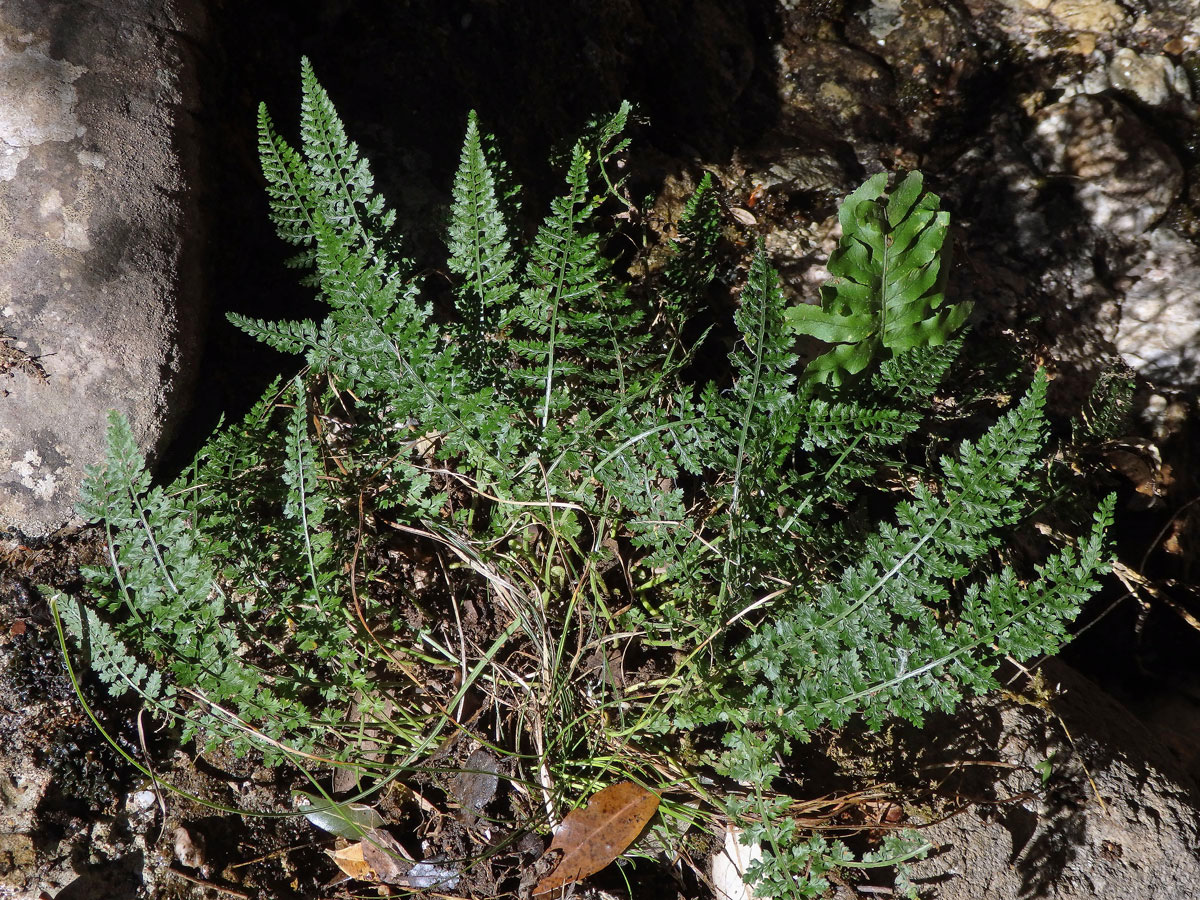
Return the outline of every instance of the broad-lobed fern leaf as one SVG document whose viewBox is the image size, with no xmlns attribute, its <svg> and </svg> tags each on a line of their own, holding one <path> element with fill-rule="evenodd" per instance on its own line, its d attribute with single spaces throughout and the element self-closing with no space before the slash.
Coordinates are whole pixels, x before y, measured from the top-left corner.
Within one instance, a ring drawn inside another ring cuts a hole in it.
<svg viewBox="0 0 1200 900">
<path fill-rule="evenodd" d="M 846 198 L 839 211 L 842 236 L 826 267 L 833 277 L 821 290 L 820 306 L 800 305 L 788 309 L 788 322 L 796 332 L 836 345 L 809 363 L 805 375 L 812 380 L 836 385 L 864 370 L 875 359 L 885 359 L 916 348 L 944 343 L 965 322 L 972 306 L 968 303 L 947 303 L 943 291 L 947 268 L 943 268 L 942 251 L 949 223 L 949 214 L 938 210 L 939 197 L 922 191 L 922 174 L 913 171 L 892 191 L 886 202 L 881 200 L 887 185 L 887 173 L 876 174 Z"/>
</svg>

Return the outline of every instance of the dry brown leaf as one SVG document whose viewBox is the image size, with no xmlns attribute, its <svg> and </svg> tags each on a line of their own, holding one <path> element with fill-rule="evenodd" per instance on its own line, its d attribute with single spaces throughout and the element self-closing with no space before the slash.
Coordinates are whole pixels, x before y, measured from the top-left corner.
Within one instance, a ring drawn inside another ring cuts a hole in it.
<svg viewBox="0 0 1200 900">
<path fill-rule="evenodd" d="M 622 782 L 604 789 L 593 796 L 586 806 L 572 811 L 567 815 L 546 853 L 561 852 L 562 856 L 555 868 L 538 882 L 533 894 L 542 894 L 577 881 L 599 871 L 620 856 L 638 836 L 653 816 L 659 806 L 659 796 L 631 782 Z"/>
<path fill-rule="evenodd" d="M 364 859 L 362 842 L 356 842 L 338 850 L 326 851 L 340 869 L 351 878 L 364 881 L 375 881 L 371 868 Z"/>
<path fill-rule="evenodd" d="M 391 834 L 379 829 L 369 829 L 363 839 L 338 850 L 326 852 L 346 875 L 357 880 L 379 883 L 401 883 L 412 865 L 407 853 Z"/>
<path fill-rule="evenodd" d="M 741 224 L 748 226 L 753 226 L 757 224 L 755 216 L 746 209 L 739 207 L 731 208 L 731 213 L 734 219 Z"/>
<path fill-rule="evenodd" d="M 362 857 L 371 870 L 371 880 L 386 883 L 398 883 L 410 870 L 412 863 L 404 849 L 390 833 L 379 829 L 371 829 L 364 837 L 362 842 Z"/>
</svg>

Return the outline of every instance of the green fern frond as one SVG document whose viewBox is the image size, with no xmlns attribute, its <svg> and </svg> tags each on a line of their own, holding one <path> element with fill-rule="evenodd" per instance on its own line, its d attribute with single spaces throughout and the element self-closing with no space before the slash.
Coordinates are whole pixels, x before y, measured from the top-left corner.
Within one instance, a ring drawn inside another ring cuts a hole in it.
<svg viewBox="0 0 1200 900">
<path fill-rule="evenodd" d="M 304 56 L 301 62 L 302 93 L 300 127 L 302 147 L 311 173 L 310 193 L 320 198 L 318 208 L 323 218 L 343 231 L 353 241 L 372 246 L 378 234 L 390 225 L 390 218 L 383 222 L 376 221 L 384 212 L 384 199 L 374 194 L 374 181 L 367 160 L 359 158 L 357 144 L 348 139 L 343 125 L 325 89 L 318 83 L 310 61 Z"/>
<path fill-rule="evenodd" d="M 670 245 L 671 256 L 662 272 L 660 294 L 663 305 L 663 314 L 677 338 L 681 333 L 684 325 L 701 306 L 704 293 L 715 277 L 718 259 L 716 252 L 721 233 L 720 208 L 713 185 L 711 172 L 705 174 L 685 205 L 678 224 L 678 236 Z"/>
<path fill-rule="evenodd" d="M 281 239 L 302 249 L 287 262 L 288 267 L 309 270 L 315 265 L 314 233 L 312 226 L 315 205 L 312 174 L 302 157 L 276 131 L 265 104 L 260 104 L 258 111 L 258 150 L 266 185 L 271 218 Z"/>
<path fill-rule="evenodd" d="M 952 707 L 965 691 L 991 688 L 997 659 L 1049 652 L 1066 639 L 1068 623 L 1098 584 L 1112 499 L 1035 561 L 1013 551 L 1013 537 L 1052 499 L 1043 374 L 1003 418 L 932 465 L 963 388 L 950 373 L 964 341 L 955 335 L 970 306 L 945 301 L 947 216 L 914 172 L 885 197 L 886 176 L 876 176 L 848 198 L 821 308 L 787 309 L 779 278 L 759 249 L 738 292 L 736 264 L 721 269 L 721 205 L 708 175 L 685 204 L 677 238 L 664 249 L 637 233 L 617 164 L 630 107 L 595 122 L 566 159 L 565 186 L 527 246 L 518 247 L 501 165 L 473 113 L 468 117 L 446 237 L 457 314 L 436 315 L 409 263 L 394 256 L 393 220 L 326 93 L 305 59 L 299 149 L 290 148 L 261 109 L 258 136 L 273 220 L 328 309 L 322 320 L 274 324 L 234 315 L 233 322 L 274 348 L 305 356 L 311 375 L 276 382 L 243 420 L 223 428 L 168 490 L 153 485 L 126 421 L 113 417 L 106 462 L 89 470 L 80 511 L 103 524 L 110 566 L 86 570 L 93 600 L 63 618 L 114 693 L 137 691 L 201 740 L 302 750 L 381 774 L 427 756 L 445 737 L 474 678 L 518 686 L 563 726 L 537 753 L 559 786 L 606 778 L 631 746 L 650 772 L 656 750 L 692 730 L 704 755 L 738 782 L 726 810 L 768 847 L 756 895 L 818 891 L 829 868 L 849 861 L 843 843 L 804 835 L 771 783 L 782 774 L 780 752 L 818 727 L 862 716 L 870 726 Z M 614 699 L 610 687 L 583 670 L 585 656 L 633 646 L 679 665 Z M 423 535 L 459 558 L 436 588 L 425 588 L 389 561 L 409 535 Z M 490 650 L 439 635 L 447 595 L 470 598 Z M 737 333 L 727 360 L 690 366 L 705 334 Z M 618 236 L 643 256 L 628 270 L 653 273 L 632 285 L 609 256 Z M 802 371 L 794 343 L 799 332 L 836 345 Z M 521 707 L 491 740 L 531 746 Z M 716 300 L 729 288 L 738 300 L 730 323 Z M 869 864 L 909 852 L 892 843 Z M 450 670 L 464 681 L 442 695 Z"/>
<path fill-rule="evenodd" d="M 944 623 L 959 581 L 970 575 L 1025 513 L 1025 496 L 1037 487 L 1031 469 L 1044 437 L 1045 377 L 1040 374 L 1020 403 L 976 442 L 963 443 L 957 458 L 944 457 L 941 496 L 918 484 L 911 499 L 897 507 L 895 525 L 884 524 L 864 543 L 862 558 L 835 580 L 824 583 L 811 598 L 799 594 L 749 637 L 740 657 L 752 700 L 748 707 L 784 710 L 779 732 L 800 739 L 824 721 L 838 727 L 857 711 L 876 727 L 890 714 L 918 721 L 926 708 L 950 709 L 959 697 L 958 684 L 985 686 L 997 658 L 982 649 L 997 641 L 1001 653 L 1027 649 L 1036 623 L 1047 647 L 1053 645 L 1084 594 L 1094 588 L 1104 527 L 1111 518 L 1111 505 L 1102 507 L 1084 553 L 1078 562 L 1068 548 L 1043 565 L 1036 593 L 1040 605 L 1013 604 L 1015 575 L 1002 573 L 963 600 L 977 613 L 969 631 Z M 1004 607 L 1004 617 L 984 620 L 979 595 L 992 615 Z"/>
<path fill-rule="evenodd" d="M 599 149 L 594 155 L 581 140 L 575 144 L 568 168 L 565 193 L 552 201 L 550 213 L 533 239 L 525 275 L 526 285 L 502 320 L 502 328 L 511 332 L 510 345 L 525 364 L 512 377 L 536 389 L 538 397 L 536 416 L 543 431 L 549 427 L 552 415 L 568 407 L 573 391 L 603 409 L 626 394 L 637 348 L 645 344 L 636 337 L 645 314 L 633 306 L 624 290 L 611 283 L 610 263 L 600 253 L 600 238 L 591 222 L 604 198 L 589 195 L 589 168 L 594 164 L 602 165 L 622 143 L 612 144 L 613 131 L 624 118 L 619 112 L 600 131 Z"/>
<path fill-rule="evenodd" d="M 290 322 L 270 322 L 230 312 L 227 317 L 230 322 L 246 333 L 280 352 L 294 354 L 305 354 L 318 344 L 318 325 L 311 320 L 301 320 Z"/>
<path fill-rule="evenodd" d="M 90 664 L 100 681 L 107 685 L 110 695 L 118 698 L 131 690 L 153 705 L 167 704 L 170 698 L 164 690 L 160 672 L 148 670 L 147 666 L 131 654 L 125 644 L 93 610 L 57 591 L 47 590 L 47 598 L 57 612 L 66 632 L 80 646 L 90 652 Z"/>
<path fill-rule="evenodd" d="M 1121 436 L 1127 426 L 1136 385 L 1132 371 L 1125 367 L 1104 369 L 1098 377 L 1089 395 L 1088 400 L 1072 425 L 1072 444 L 1078 446 L 1101 443 Z"/>
<path fill-rule="evenodd" d="M 826 266 L 833 277 L 821 290 L 821 306 L 800 305 L 788 309 L 788 322 L 794 330 L 836 346 L 809 363 L 805 375 L 812 380 L 836 385 L 866 369 L 872 360 L 901 354 L 916 347 L 943 344 L 965 321 L 972 306 L 968 303 L 947 304 L 943 292 L 946 271 L 942 266 L 942 250 L 949 222 L 948 213 L 938 211 L 939 197 L 922 191 L 922 175 L 913 171 L 896 187 L 886 202 L 880 201 L 887 185 L 887 173 L 876 174 L 845 199 L 838 213 L 844 236 Z"/>
<path fill-rule="evenodd" d="M 476 116 L 473 110 L 469 115 L 466 135 L 453 189 L 453 202 L 448 240 L 448 269 L 462 278 L 457 289 L 467 351 L 463 361 L 485 378 L 491 375 L 497 344 L 492 340 L 499 327 L 501 315 L 518 289 L 514 276 L 516 264 L 507 235 L 505 222 L 496 193 L 496 181 L 485 154 Z"/>
</svg>

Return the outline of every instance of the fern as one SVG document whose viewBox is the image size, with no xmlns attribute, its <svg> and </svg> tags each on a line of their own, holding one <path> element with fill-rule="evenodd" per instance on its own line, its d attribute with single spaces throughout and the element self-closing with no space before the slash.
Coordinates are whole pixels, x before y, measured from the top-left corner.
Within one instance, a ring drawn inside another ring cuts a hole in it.
<svg viewBox="0 0 1200 900">
<path fill-rule="evenodd" d="M 836 345 L 807 365 L 806 376 L 816 381 L 835 385 L 863 371 L 874 358 L 888 358 L 915 348 L 942 344 L 963 324 L 972 307 L 967 303 L 947 304 L 943 292 L 945 276 L 941 253 L 949 222 L 948 213 L 938 211 L 939 197 L 922 191 L 922 175 L 913 171 L 895 188 L 885 204 L 880 199 L 887 185 L 887 173 L 878 173 L 847 197 L 838 212 L 843 235 L 826 268 L 834 278 L 821 289 L 821 306 L 798 305 L 789 309 L 789 323 L 796 332 Z"/>
<path fill-rule="evenodd" d="M 706 173 L 684 206 L 678 225 L 678 237 L 670 244 L 671 255 L 663 269 L 659 291 L 663 308 L 662 313 L 671 331 L 680 339 L 685 325 L 702 308 L 704 294 L 716 276 L 717 254 L 721 233 L 720 208 L 716 197 L 711 173 Z"/>
<path fill-rule="evenodd" d="M 460 164 L 454 183 L 454 200 L 448 244 L 448 269 L 463 279 L 457 287 L 464 332 L 464 363 L 479 373 L 477 379 L 481 385 L 495 379 L 497 336 L 501 315 L 519 287 L 514 279 L 516 264 L 506 232 L 506 226 L 496 193 L 496 180 L 486 158 L 476 116 L 473 111 L 469 117 Z"/>
<path fill-rule="evenodd" d="M 577 391 L 604 409 L 627 391 L 625 380 L 630 350 L 638 344 L 634 337 L 644 314 L 631 305 L 623 290 L 608 280 L 608 264 L 600 252 L 600 236 L 589 226 L 603 198 L 589 195 L 589 165 L 593 157 L 600 166 L 622 146 L 612 144 L 630 111 L 627 104 L 601 129 L 594 157 L 581 140 L 572 149 L 566 180 L 567 191 L 551 203 L 551 212 L 533 239 L 526 271 L 526 285 L 502 322 L 518 336 L 511 344 L 525 365 L 515 375 L 536 388 L 540 398 L 536 415 L 543 430 L 549 426 L 552 416 L 571 405 L 570 392 Z"/>
<path fill-rule="evenodd" d="M 914 721 L 991 686 L 998 659 L 1052 652 L 1104 569 L 1111 498 L 1038 561 L 1015 558 L 1008 548 L 1033 511 L 1051 501 L 1045 376 L 1039 374 L 1004 418 L 932 465 L 941 398 L 969 389 L 952 377 L 969 305 L 944 298 L 946 215 L 913 172 L 884 199 L 886 176 L 874 176 L 842 205 L 843 236 L 820 307 L 787 307 L 779 277 L 760 248 L 747 261 L 723 237 L 713 179 L 702 178 L 654 275 L 631 285 L 610 259 L 613 231 L 636 223 L 616 172 L 630 107 L 596 121 L 565 157 L 564 187 L 526 247 L 496 154 L 471 113 L 452 189 L 446 260 L 457 308 L 434 319 L 423 283 L 396 251 L 395 221 L 308 62 L 303 62 L 300 149 L 291 148 L 260 109 L 259 142 L 273 223 L 327 308 L 322 319 L 277 324 L 231 317 L 267 345 L 305 357 L 309 373 L 275 383 L 241 422 L 223 426 L 173 486 L 153 486 L 125 421 L 112 418 L 107 461 L 89 472 L 80 513 L 104 526 L 110 566 L 87 570 L 93 602 L 81 609 L 60 600 L 63 622 L 114 694 L 136 691 L 161 715 L 182 720 L 185 735 L 265 748 L 274 761 L 298 750 L 379 773 L 425 756 L 442 740 L 473 684 L 519 685 L 505 728 L 518 771 L 535 745 L 538 782 L 572 786 L 628 767 L 647 780 L 678 767 L 673 746 L 686 731 L 724 743 L 702 751 L 747 792 L 730 796 L 726 811 L 766 846 L 758 895 L 820 892 L 829 868 L 851 864 L 844 845 L 803 835 L 787 814 L 790 798 L 771 792 L 788 745 L 859 715 L 873 728 L 896 716 Z M 617 699 L 580 662 L 613 650 L 669 654 L 678 671 Z M 416 585 L 388 562 L 416 533 L 452 558 L 436 588 Z M 446 641 L 438 622 L 466 594 L 497 634 L 488 650 Z M 689 366 L 708 332 L 731 339 L 732 351 L 700 381 Z M 802 369 L 793 344 L 798 332 L 836 345 Z M 707 300 L 734 287 L 736 311 L 722 319 Z M 451 668 L 463 684 L 442 695 Z M 387 681 L 395 670 L 410 680 L 402 690 Z M 880 860 L 910 852 L 890 843 Z"/>
<path fill-rule="evenodd" d="M 91 665 L 102 684 L 107 684 L 110 695 L 117 699 L 131 690 L 148 702 L 161 708 L 170 708 L 173 704 L 173 691 L 171 685 L 163 686 L 161 673 L 149 669 L 145 663 L 133 656 L 124 643 L 106 623 L 91 609 L 57 591 L 50 591 L 48 598 L 66 631 L 86 646 L 93 652 Z"/>
</svg>

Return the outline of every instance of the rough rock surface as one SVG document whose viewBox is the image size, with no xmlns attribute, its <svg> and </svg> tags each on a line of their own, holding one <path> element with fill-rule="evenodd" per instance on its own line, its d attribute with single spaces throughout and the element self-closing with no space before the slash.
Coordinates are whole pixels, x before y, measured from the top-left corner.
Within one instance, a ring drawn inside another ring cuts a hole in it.
<svg viewBox="0 0 1200 900">
<path fill-rule="evenodd" d="M 1116 99 L 1101 95 L 1077 95 L 1069 100 L 1046 107 L 1036 115 L 1035 151 L 1047 173 L 1071 179 L 1077 201 L 1095 229 L 1122 238 L 1137 238 L 1163 217 L 1182 191 L 1183 173 L 1181 164 L 1168 147 L 1150 133 L 1141 120 Z"/>
<path fill-rule="evenodd" d="M 998 802 L 978 804 L 922 832 L 938 848 L 928 859 L 913 866 L 914 879 L 928 900 L 1015 900 L 1034 896 L 1051 900 L 1092 900 L 1099 897 L 1135 897 L 1141 900 L 1182 900 L 1194 897 L 1200 878 L 1200 817 L 1196 810 L 1197 788 L 1175 758 L 1126 709 L 1086 679 L 1064 665 L 1055 662 L 1044 670 L 1050 684 L 1064 692 L 1050 703 L 1059 720 L 1038 707 L 985 700 L 972 705 L 966 714 L 978 735 L 991 730 L 994 743 L 958 748 L 961 755 L 999 764 L 988 769 L 1008 773 L 989 787 Z"/>
<path fill-rule="evenodd" d="M 1196 384 L 1200 377 L 1200 249 L 1168 229 L 1153 233 L 1145 254 L 1127 274 L 1132 283 L 1120 303 L 1120 317 L 1114 340 L 1117 350 L 1131 367 L 1160 384 L 1169 385 Z"/>
<path fill-rule="evenodd" d="M 193 373 L 202 303 L 189 175 L 196 146 L 187 105 L 195 100 L 191 68 L 182 43 L 203 33 L 201 17 L 189 0 L 114 0 L 100 4 L 75 0 L 14 0 L 0 6 L 0 314 L 0 525 L 37 537 L 62 525 L 71 518 L 83 467 L 102 458 L 107 411 L 113 407 L 128 415 L 143 449 L 154 452 L 168 436 Z"/>
</svg>

